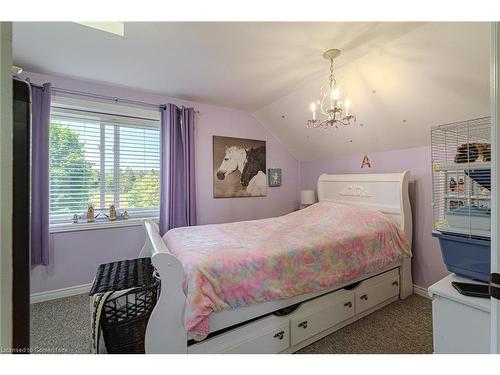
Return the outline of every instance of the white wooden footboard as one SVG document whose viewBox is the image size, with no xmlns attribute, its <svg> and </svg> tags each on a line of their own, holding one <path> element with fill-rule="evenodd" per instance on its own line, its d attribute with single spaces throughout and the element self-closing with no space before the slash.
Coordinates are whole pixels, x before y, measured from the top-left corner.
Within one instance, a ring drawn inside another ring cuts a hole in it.
<svg viewBox="0 0 500 375">
<path fill-rule="evenodd" d="M 146 232 L 146 239 L 145 244 L 140 254 L 140 257 L 151 257 L 152 262 L 160 276 L 161 282 L 161 292 L 157 304 L 152 313 L 146 330 L 145 345 L 145 349 L 146 353 L 187 353 L 187 333 L 183 324 L 183 314 L 185 302 L 185 296 L 183 292 L 184 271 L 181 263 L 174 255 L 170 253 L 160 235 L 157 224 L 151 220 L 145 220 L 144 225 Z"/>
</svg>

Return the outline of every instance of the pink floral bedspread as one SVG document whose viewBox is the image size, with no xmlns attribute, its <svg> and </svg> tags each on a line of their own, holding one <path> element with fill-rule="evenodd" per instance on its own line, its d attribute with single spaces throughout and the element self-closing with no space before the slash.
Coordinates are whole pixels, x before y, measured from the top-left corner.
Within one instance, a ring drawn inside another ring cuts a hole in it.
<svg viewBox="0 0 500 375">
<path fill-rule="evenodd" d="M 212 312 L 237 308 L 262 302 L 283 299 L 309 292 L 322 290 L 387 266 L 403 257 L 411 256 L 408 242 L 401 228 L 384 214 L 329 202 L 322 202 L 284 216 L 260 220 L 178 228 L 168 231 L 163 238 L 168 248 L 183 264 L 186 276 L 185 290 L 186 298 L 184 325 L 191 335 L 201 337 L 209 333 L 209 317 Z"/>
</svg>

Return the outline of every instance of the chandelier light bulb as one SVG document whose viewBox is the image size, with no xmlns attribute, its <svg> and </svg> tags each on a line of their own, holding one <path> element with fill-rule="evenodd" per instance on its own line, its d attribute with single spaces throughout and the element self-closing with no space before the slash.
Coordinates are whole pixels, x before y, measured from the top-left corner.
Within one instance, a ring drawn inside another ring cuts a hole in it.
<svg viewBox="0 0 500 375">
<path fill-rule="evenodd" d="M 310 106 L 310 107 L 312 114 L 312 121 L 316 122 L 316 105 L 313 101 Z"/>
<path fill-rule="evenodd" d="M 346 98 L 345 101 L 344 106 L 345 104 L 345 116 L 349 116 L 349 110 L 351 106 L 351 102 L 350 99 Z"/>
<path fill-rule="evenodd" d="M 339 87 L 335 87 L 332 92 L 333 99 L 335 100 L 339 100 L 340 96 L 340 89 Z"/>
</svg>

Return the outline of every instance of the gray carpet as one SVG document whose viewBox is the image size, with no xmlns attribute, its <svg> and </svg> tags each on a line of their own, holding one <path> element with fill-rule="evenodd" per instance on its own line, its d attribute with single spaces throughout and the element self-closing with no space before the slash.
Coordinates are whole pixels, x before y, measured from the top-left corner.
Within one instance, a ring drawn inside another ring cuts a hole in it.
<svg viewBox="0 0 500 375">
<path fill-rule="evenodd" d="M 314 354 L 369 353 L 432 353 L 432 328 L 431 301 L 425 298 L 414 295 L 405 300 L 399 300 L 320 340 L 302 349 L 299 353 Z M 90 331 L 89 300 L 86 294 L 32 305 L 31 338 L 31 344 L 34 352 L 43 353 L 90 353 Z"/>
<path fill-rule="evenodd" d="M 349 325 L 302 349 L 298 353 L 315 354 L 384 354 L 429 354 L 433 352 L 432 339 L 432 321 L 431 300 L 413 294 L 405 300 L 399 300 Z"/>
</svg>

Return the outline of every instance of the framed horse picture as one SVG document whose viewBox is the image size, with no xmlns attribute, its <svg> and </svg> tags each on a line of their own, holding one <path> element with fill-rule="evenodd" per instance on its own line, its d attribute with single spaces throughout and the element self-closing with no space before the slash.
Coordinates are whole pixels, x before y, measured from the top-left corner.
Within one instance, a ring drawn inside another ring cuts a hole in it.
<svg viewBox="0 0 500 375">
<path fill-rule="evenodd" d="M 259 197 L 266 196 L 267 192 L 266 157 L 266 141 L 219 136 L 213 136 L 213 176 L 214 198 L 251 197 Z"/>
</svg>

